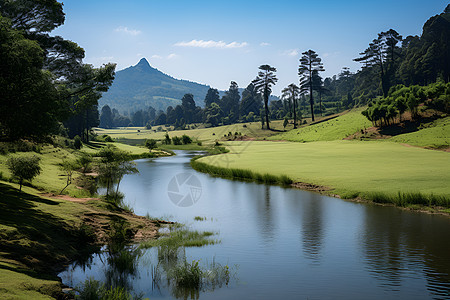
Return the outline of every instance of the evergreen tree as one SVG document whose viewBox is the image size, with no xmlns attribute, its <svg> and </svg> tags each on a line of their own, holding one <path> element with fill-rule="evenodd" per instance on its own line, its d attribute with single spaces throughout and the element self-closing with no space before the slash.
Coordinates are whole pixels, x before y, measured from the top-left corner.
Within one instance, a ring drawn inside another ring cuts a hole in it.
<svg viewBox="0 0 450 300">
<path fill-rule="evenodd" d="M 300 60 L 300 65 L 298 71 L 300 78 L 300 86 L 303 91 L 308 90 L 309 94 L 309 99 L 311 111 L 312 121 L 315 121 L 314 114 L 314 101 L 313 97 L 314 81 L 314 76 L 317 76 L 318 72 L 326 71 L 324 70 L 321 60 L 318 56 L 315 51 L 311 50 L 302 53 L 303 56 Z"/>
<path fill-rule="evenodd" d="M 270 129 L 269 122 L 269 109 L 268 107 L 269 97 L 272 91 L 271 86 L 276 84 L 278 80 L 275 74 L 276 68 L 269 65 L 261 65 L 259 68 L 258 76 L 251 82 L 255 85 L 255 89 L 260 93 L 262 93 L 264 102 L 264 112 L 266 121 L 266 125 L 267 129 Z"/>
</svg>

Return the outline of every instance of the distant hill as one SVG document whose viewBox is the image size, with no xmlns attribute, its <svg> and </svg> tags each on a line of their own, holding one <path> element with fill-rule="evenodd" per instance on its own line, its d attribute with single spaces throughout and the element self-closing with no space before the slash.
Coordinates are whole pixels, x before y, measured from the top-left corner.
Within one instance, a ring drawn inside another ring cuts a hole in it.
<svg viewBox="0 0 450 300">
<path fill-rule="evenodd" d="M 189 93 L 193 94 L 196 104 L 203 107 L 203 101 L 209 88 L 209 86 L 196 83 L 185 80 L 176 79 L 150 66 L 149 62 L 143 57 L 138 64 L 117 72 L 113 83 L 108 92 L 104 93 L 102 97 L 99 101 L 99 108 L 107 104 L 112 108 L 115 108 L 122 112 L 131 111 L 135 111 L 150 106 L 154 107 L 157 110 L 161 109 L 164 110 L 170 105 L 174 106 L 181 104 L 181 100 L 184 94 Z"/>
</svg>

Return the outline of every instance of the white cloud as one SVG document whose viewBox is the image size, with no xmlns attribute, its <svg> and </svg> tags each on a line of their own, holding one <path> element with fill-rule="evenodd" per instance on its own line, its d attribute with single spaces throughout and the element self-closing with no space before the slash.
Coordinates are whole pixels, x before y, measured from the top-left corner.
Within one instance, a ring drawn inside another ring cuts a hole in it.
<svg viewBox="0 0 450 300">
<path fill-rule="evenodd" d="M 284 50 L 283 55 L 292 56 L 297 56 L 299 54 L 298 49 L 290 49 L 285 51 Z"/>
<path fill-rule="evenodd" d="M 170 59 L 175 59 L 179 57 L 180 56 L 174 53 L 172 53 L 168 55 L 167 58 L 167 59 L 172 60 Z"/>
<path fill-rule="evenodd" d="M 216 48 L 225 49 L 240 48 L 248 46 L 248 42 L 241 42 L 243 43 L 235 42 L 227 43 L 223 41 L 215 41 L 211 40 L 207 41 L 201 40 L 193 40 L 189 42 L 179 42 L 175 44 L 175 46 L 186 47 L 208 48 Z"/>
<path fill-rule="evenodd" d="M 269 46 L 272 44 L 265 42 L 264 42 L 260 43 L 261 48 L 262 47 Z"/>
<path fill-rule="evenodd" d="M 159 55 L 152 55 L 151 58 L 154 59 L 162 59 L 163 57 Z"/>
<path fill-rule="evenodd" d="M 141 31 L 133 29 L 129 29 L 129 28 L 124 26 L 120 26 L 114 30 L 115 32 L 124 33 L 128 35 L 136 36 L 140 34 L 141 32 Z"/>
</svg>

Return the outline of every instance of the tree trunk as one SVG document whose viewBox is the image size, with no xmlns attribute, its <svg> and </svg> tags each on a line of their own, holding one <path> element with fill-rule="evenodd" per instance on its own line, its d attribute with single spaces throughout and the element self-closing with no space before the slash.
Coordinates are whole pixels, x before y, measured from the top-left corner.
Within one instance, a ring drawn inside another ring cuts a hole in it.
<svg viewBox="0 0 450 300">
<path fill-rule="evenodd" d="M 19 186 L 20 184 L 19 191 L 21 191 L 23 182 L 23 181 L 22 177 L 19 181 Z"/>
<path fill-rule="evenodd" d="M 296 109 L 296 100 L 294 96 L 293 99 L 293 106 L 294 122 L 294 129 L 298 128 L 297 127 Z"/>
<path fill-rule="evenodd" d="M 314 114 L 313 106 L 314 102 L 313 97 L 313 90 L 312 75 L 313 77 L 312 71 L 312 67 L 310 62 L 310 75 L 309 79 L 310 93 L 310 106 L 311 110 L 312 122 L 314 122 L 315 121 Z"/>
<path fill-rule="evenodd" d="M 266 125 L 268 130 L 270 130 L 269 119 L 269 115 L 268 117 L 269 112 L 268 107 L 268 100 L 269 96 L 267 92 L 267 87 L 264 91 L 264 95 L 265 111 Z"/>
</svg>

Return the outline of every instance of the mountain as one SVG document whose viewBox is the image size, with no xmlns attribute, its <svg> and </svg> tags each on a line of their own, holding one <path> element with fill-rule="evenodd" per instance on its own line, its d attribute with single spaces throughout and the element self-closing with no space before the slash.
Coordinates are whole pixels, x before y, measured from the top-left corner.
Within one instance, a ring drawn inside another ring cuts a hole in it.
<svg viewBox="0 0 450 300">
<path fill-rule="evenodd" d="M 197 106 L 204 106 L 204 99 L 209 88 L 209 86 L 183 80 L 176 79 L 150 66 L 149 62 L 143 57 L 138 64 L 117 72 L 116 73 L 115 79 L 108 92 L 104 93 L 102 97 L 99 101 L 99 109 L 107 104 L 112 108 L 115 108 L 122 112 L 134 111 L 151 106 L 158 110 L 164 110 L 170 105 L 174 106 L 181 104 L 181 100 L 185 93 L 189 93 L 193 94 Z"/>
</svg>

